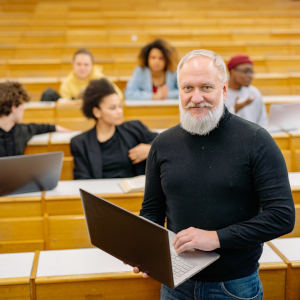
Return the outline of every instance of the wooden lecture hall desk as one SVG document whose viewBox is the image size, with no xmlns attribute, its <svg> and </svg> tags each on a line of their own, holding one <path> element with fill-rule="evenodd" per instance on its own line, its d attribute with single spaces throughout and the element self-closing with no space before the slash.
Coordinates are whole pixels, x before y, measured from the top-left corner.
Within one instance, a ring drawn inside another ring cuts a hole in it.
<svg viewBox="0 0 300 300">
<path fill-rule="evenodd" d="M 80 195 L 79 192 L 79 188 L 83 189 L 91 193 L 101 197 L 117 205 L 133 212 L 138 212 L 140 211 L 143 198 L 143 193 L 131 193 L 125 194 L 119 186 L 118 183 L 123 179 L 91 179 L 88 180 L 59 181 L 57 187 L 52 190 L 46 191 L 45 196 L 45 203 L 46 211 L 50 216 L 55 215 L 74 215 L 83 214 Z"/>
<path fill-rule="evenodd" d="M 139 120 L 145 124 L 149 129 L 162 128 L 169 128 L 178 124 L 179 124 L 179 110 L 178 106 L 179 104 L 179 100 L 125 100 L 124 113 L 124 118 L 126 121 L 133 120 Z"/>
<path fill-rule="evenodd" d="M 55 299 L 70 299 L 74 300 L 85 299 L 125 299 L 159 299 L 160 289 L 160 283 L 150 278 L 146 280 L 142 278 L 140 274 L 137 275 L 132 272 L 132 267 L 125 265 L 119 260 L 98 249 L 78 249 L 74 250 L 46 251 L 40 251 L 39 260 L 35 281 L 35 287 L 36 299 L 50 300 Z"/>
<path fill-rule="evenodd" d="M 55 189 L 46 192 L 45 197 L 45 213 L 44 217 L 47 233 L 45 241 L 45 248 L 50 250 L 59 249 L 92 248 L 88 235 L 85 218 L 83 212 L 79 190 L 81 188 L 89 192 L 97 195 L 117 205 L 135 213 L 140 211 L 143 199 L 143 193 L 138 193 L 124 194 L 118 184 L 123 179 L 100 179 L 96 180 L 87 180 L 65 181 L 60 181 Z"/>
<path fill-rule="evenodd" d="M 300 96 L 298 95 L 281 95 L 279 96 L 263 96 L 263 102 L 264 102 L 266 107 L 267 113 L 269 113 L 270 107 L 273 104 L 292 103 L 300 103 Z"/>
<path fill-rule="evenodd" d="M 50 141 L 49 146 L 49 152 L 59 151 L 63 151 L 65 156 L 65 157 L 70 156 L 72 156 L 70 149 L 70 142 L 72 138 L 80 134 L 82 132 L 80 131 L 74 131 L 70 132 L 55 132 L 51 133 Z"/>
<path fill-rule="evenodd" d="M 32 101 L 32 102 L 25 103 L 25 109 L 23 117 L 23 122 L 26 123 L 47 123 L 54 124 L 55 122 L 55 118 L 56 114 L 55 109 L 55 102 L 49 101 L 35 101 L 37 102 Z"/>
<path fill-rule="evenodd" d="M 48 251 L 37 251 L 34 253 L 0 254 L 0 263 L 4 262 L 4 267 L 0 268 L 0 286 L 6 293 L 4 299 L 15 299 L 17 294 L 22 299 L 29 299 L 29 285 L 31 289 L 31 300 L 39 299 L 44 300 L 51 299 L 72 299 L 77 300 L 102 298 L 114 300 L 115 299 L 160 299 L 160 283 L 150 278 L 144 280 L 140 274 L 133 274 L 132 267 L 125 265 L 119 260 L 96 248 L 91 249 L 56 250 Z M 277 300 L 284 300 L 286 292 L 286 281 L 287 265 L 281 257 L 273 250 L 274 246 L 265 243 L 262 255 L 259 261 L 260 265 L 260 276 L 264 290 L 264 299 Z M 7 292 L 15 292 L 19 292 L 11 295 Z M 0 300 L 2 295 L 0 292 Z"/>
<path fill-rule="evenodd" d="M 287 278 L 286 287 L 287 285 L 286 294 L 286 300 L 300 300 L 300 237 L 296 238 L 281 238 L 273 240 L 270 243 L 274 245 L 278 249 L 277 253 L 283 258 L 288 267 L 287 270 Z"/>
<path fill-rule="evenodd" d="M 26 253 L 20 253 L 0 254 L 0 299 L 11 300 L 17 299 L 22 300 L 31 300 L 30 282 L 30 278 L 35 255 L 35 252 L 30 252 Z"/>
</svg>

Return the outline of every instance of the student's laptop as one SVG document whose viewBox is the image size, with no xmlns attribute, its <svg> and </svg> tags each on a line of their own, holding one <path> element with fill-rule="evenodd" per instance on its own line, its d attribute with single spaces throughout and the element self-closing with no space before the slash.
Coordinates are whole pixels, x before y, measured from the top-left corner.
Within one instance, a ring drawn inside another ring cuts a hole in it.
<svg viewBox="0 0 300 300">
<path fill-rule="evenodd" d="M 49 153 L 29 155 L 25 155 L 4 157 L 0 158 L 0 196 L 11 194 L 19 194 L 53 189 L 57 184 L 60 177 L 62 166 L 63 156 L 63 152 L 53 152 Z"/>
<path fill-rule="evenodd" d="M 266 128 L 270 133 L 272 133 L 280 131 L 288 131 L 300 129 L 300 103 L 287 103 L 285 104 L 274 104 L 270 105 L 269 120 L 268 124 Z"/>
<path fill-rule="evenodd" d="M 142 217 L 136 215 L 101 198 L 80 189 L 81 198 L 90 239 L 93 245 L 113 256 L 132 266 L 138 266 L 140 270 L 160 282 L 172 288 L 176 287 L 212 263 L 220 257 L 216 252 L 206 252 L 198 250 L 188 251 L 178 255 L 172 245 L 173 240 L 176 234 Z"/>
</svg>

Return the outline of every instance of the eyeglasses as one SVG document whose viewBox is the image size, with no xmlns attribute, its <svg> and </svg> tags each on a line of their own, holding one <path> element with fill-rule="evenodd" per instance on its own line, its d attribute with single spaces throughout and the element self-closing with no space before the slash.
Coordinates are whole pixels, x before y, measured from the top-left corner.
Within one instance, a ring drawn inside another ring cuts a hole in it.
<svg viewBox="0 0 300 300">
<path fill-rule="evenodd" d="M 243 69 L 234 68 L 235 70 L 245 74 L 246 75 L 255 75 L 255 72 L 253 71 L 254 70 L 248 69 L 243 70 Z"/>
</svg>

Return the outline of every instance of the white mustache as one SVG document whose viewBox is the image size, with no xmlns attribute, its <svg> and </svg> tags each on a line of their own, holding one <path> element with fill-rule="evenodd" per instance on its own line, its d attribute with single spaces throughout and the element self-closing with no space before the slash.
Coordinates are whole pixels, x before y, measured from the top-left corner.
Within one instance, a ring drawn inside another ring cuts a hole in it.
<svg viewBox="0 0 300 300">
<path fill-rule="evenodd" d="M 207 102 L 202 102 L 197 104 L 192 102 L 189 102 L 187 106 L 184 108 L 191 108 L 189 107 L 198 108 L 209 107 L 213 107 L 213 105 Z"/>
</svg>

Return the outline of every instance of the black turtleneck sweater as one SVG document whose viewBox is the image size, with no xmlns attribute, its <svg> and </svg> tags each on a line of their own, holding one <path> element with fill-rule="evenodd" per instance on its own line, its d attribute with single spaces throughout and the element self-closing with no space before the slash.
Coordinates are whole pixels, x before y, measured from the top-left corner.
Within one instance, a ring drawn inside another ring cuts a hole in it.
<svg viewBox="0 0 300 300">
<path fill-rule="evenodd" d="M 147 160 L 145 196 L 141 212 L 142 216 L 163 226 L 166 216 L 168 229 L 176 233 L 190 227 L 217 231 L 221 248 L 214 250 L 221 255 L 218 260 L 196 275 L 192 279 L 207 282 L 220 282 L 244 277 L 253 273 L 259 266 L 258 261 L 262 252 L 262 243 L 290 232 L 293 228 L 295 220 L 295 211 L 285 162 L 280 150 L 268 132 L 257 125 L 231 114 L 225 108 L 225 113 L 220 121 L 219 126 L 206 136 L 192 135 L 178 125 L 158 135 L 154 141 Z"/>
<path fill-rule="evenodd" d="M 51 132 L 55 132 L 55 126 L 47 124 L 16 124 L 11 130 L 7 132 L 0 128 L 0 157 L 9 156 L 19 155 L 23 155 L 27 142 L 31 139 L 33 135 Z"/>
</svg>

